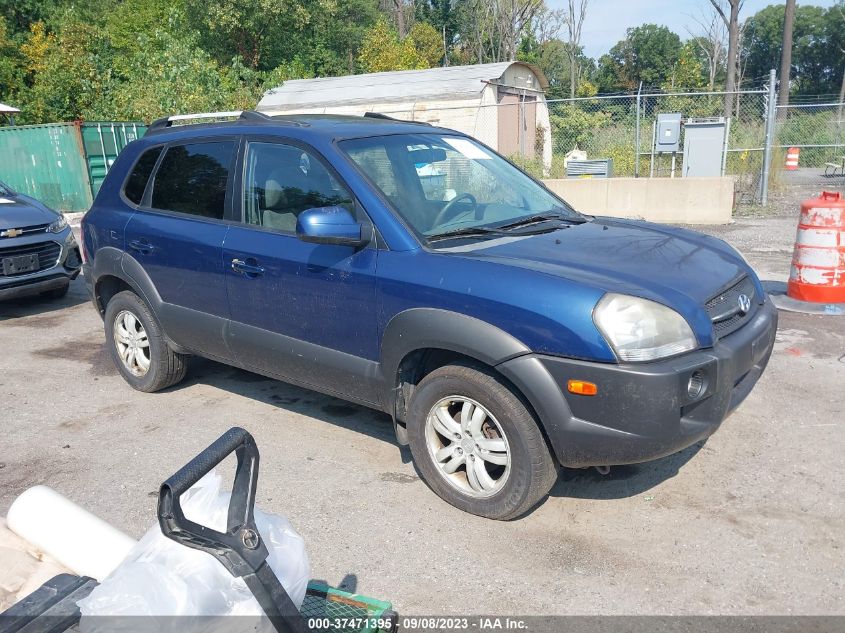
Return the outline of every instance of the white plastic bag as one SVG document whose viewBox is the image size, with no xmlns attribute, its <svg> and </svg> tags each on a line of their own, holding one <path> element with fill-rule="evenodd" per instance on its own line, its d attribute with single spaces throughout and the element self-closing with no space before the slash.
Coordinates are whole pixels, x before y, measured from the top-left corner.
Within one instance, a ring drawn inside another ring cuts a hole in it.
<svg viewBox="0 0 845 633">
<path fill-rule="evenodd" d="M 235 615 L 262 616 L 263 611 L 244 582 L 230 574 L 217 559 L 207 553 L 186 547 L 165 537 L 157 524 L 148 530 L 123 561 L 89 596 L 78 603 L 83 617 L 80 623 L 81 630 L 93 633 L 101 629 L 114 631 L 116 627 L 134 630 L 140 622 L 130 622 L 131 618 L 93 618 L 86 621 L 86 616 L 159 616 L 143 620 L 156 620 L 156 630 L 180 633 L 196 630 L 209 631 L 209 622 L 194 618 L 172 618 L 163 616 L 214 616 Z M 300 607 L 304 599 L 310 574 L 310 566 L 303 541 L 285 517 L 265 513 L 256 508 L 254 514 L 256 525 L 269 551 L 268 563 L 296 606 Z M 182 496 L 181 503 L 185 516 L 192 521 L 225 533 L 230 492 L 221 492 L 221 477 L 212 470 Z M 257 618 L 243 618 L 255 624 Z M 261 629 L 273 630 L 272 626 L 260 626 Z M 264 625 L 269 625 L 269 620 L 263 619 Z"/>
</svg>

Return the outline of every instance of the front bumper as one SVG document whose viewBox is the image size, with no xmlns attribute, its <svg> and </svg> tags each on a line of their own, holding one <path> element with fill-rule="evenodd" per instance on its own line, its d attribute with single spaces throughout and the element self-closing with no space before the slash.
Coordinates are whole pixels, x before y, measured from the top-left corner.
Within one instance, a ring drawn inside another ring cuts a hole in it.
<svg viewBox="0 0 845 633">
<path fill-rule="evenodd" d="M 777 326 L 777 311 L 768 298 L 747 324 L 736 332 L 718 341 L 712 348 L 657 362 L 638 364 L 604 364 L 538 355 L 519 357 L 497 367 L 522 390 L 537 412 L 560 463 L 568 467 L 639 463 L 674 453 L 712 434 L 729 414 L 746 398 L 766 367 L 773 348 Z M 593 382 L 598 386 L 597 396 L 584 396 L 564 393 L 569 379 Z M 704 376 L 704 389 L 695 399 L 688 394 L 688 382 L 695 371 Z"/>
<path fill-rule="evenodd" d="M 55 264 L 41 271 L 28 274 L 8 276 L 0 275 L 0 300 L 14 299 L 37 294 L 65 286 L 79 275 L 81 268 L 81 258 L 79 249 L 70 228 L 65 231 L 52 237 L 49 241 L 58 243 L 61 247 Z M 3 240 L 2 246 L 35 245 L 40 244 L 39 240 L 30 238 L 14 242 L 10 240 Z"/>
</svg>

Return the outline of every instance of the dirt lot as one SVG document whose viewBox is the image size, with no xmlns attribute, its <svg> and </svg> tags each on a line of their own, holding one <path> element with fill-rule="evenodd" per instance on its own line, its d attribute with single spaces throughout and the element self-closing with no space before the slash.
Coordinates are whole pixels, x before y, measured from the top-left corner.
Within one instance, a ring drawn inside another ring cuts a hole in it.
<svg viewBox="0 0 845 633">
<path fill-rule="evenodd" d="M 842 467 L 845 425 L 845 318 L 782 313 L 776 349 L 768 370 L 747 401 L 709 441 L 654 463 L 616 468 L 606 478 L 593 471 L 564 471 L 548 500 L 527 517 L 507 524 L 465 515 L 442 502 L 417 478 L 407 452 L 394 446 L 389 419 L 384 415 L 205 360 L 194 360 L 186 383 L 155 396 L 134 392 L 119 378 L 104 350 L 102 325 L 78 279 L 65 301 L 0 303 L 0 396 L 3 400 L 0 446 L 0 515 L 26 487 L 44 482 L 137 538 L 154 522 L 155 494 L 162 480 L 231 425 L 242 425 L 253 433 L 263 454 L 258 504 L 265 509 L 288 515 L 307 541 L 314 577 L 390 601 L 404 614 L 845 614 L 845 471 Z M 764 279 L 786 280 L 795 218 L 745 218 L 731 226 L 706 229 L 740 247 Z"/>
</svg>

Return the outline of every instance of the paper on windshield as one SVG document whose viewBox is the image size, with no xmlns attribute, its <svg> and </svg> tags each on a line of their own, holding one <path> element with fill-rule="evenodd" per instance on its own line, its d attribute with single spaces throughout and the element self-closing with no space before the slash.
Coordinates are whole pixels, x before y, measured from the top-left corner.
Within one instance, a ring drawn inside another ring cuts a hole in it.
<svg viewBox="0 0 845 633">
<path fill-rule="evenodd" d="M 492 156 L 478 146 L 466 139 L 460 138 L 444 138 L 443 140 L 467 158 L 473 160 L 488 160 L 492 159 Z"/>
</svg>

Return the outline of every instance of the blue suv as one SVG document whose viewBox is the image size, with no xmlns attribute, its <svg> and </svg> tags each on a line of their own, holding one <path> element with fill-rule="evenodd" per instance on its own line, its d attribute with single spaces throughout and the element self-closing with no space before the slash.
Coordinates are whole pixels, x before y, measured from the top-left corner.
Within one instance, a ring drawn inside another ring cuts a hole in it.
<svg viewBox="0 0 845 633">
<path fill-rule="evenodd" d="M 489 148 L 455 131 L 385 118 L 314 115 L 275 117 L 245 111 L 236 120 L 176 125 L 164 118 L 118 156 L 83 224 L 84 277 L 105 324 L 107 343 L 116 366 L 130 386 L 149 393 L 176 384 L 185 376 L 187 356 L 195 354 L 382 410 L 392 415 L 398 443 L 409 444 L 420 475 L 439 496 L 463 510 L 495 519 L 516 518 L 548 494 L 560 468 L 636 463 L 665 456 L 708 437 L 744 399 L 762 374 L 774 344 L 777 314 L 751 268 L 734 249 L 717 239 L 677 228 L 583 215 Z"/>
</svg>

